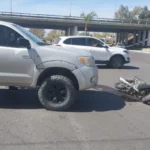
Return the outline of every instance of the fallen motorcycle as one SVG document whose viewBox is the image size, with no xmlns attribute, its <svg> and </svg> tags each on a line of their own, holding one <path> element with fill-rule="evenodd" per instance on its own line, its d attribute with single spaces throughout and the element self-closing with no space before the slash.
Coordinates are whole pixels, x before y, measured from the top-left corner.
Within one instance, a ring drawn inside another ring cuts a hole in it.
<svg viewBox="0 0 150 150">
<path fill-rule="evenodd" d="M 132 79 L 127 79 L 120 77 L 118 82 L 115 84 L 115 88 L 120 92 L 124 94 L 126 96 L 132 99 L 137 99 L 135 100 L 140 101 L 146 104 L 150 104 L 150 85 L 149 85 L 143 80 L 142 80 L 136 76 Z"/>
</svg>

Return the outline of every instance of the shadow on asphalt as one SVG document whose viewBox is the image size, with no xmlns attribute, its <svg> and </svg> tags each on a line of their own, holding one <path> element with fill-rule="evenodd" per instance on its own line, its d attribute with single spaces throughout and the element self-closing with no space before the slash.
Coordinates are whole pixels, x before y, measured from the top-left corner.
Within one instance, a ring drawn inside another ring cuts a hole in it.
<svg viewBox="0 0 150 150">
<path fill-rule="evenodd" d="M 82 112 L 101 111 L 105 111 L 118 110 L 122 109 L 125 105 L 125 103 L 120 97 L 113 93 L 114 89 L 104 86 L 97 86 L 96 89 L 88 90 L 80 92 L 77 95 L 76 100 L 74 104 L 70 110 L 67 112 Z M 22 90 L 14 91 L 4 90 L 0 90 L 0 108 L 3 109 L 41 109 L 43 108 L 38 99 L 37 95 L 37 91 L 33 90 Z M 102 88 L 103 90 L 100 89 Z"/>
<path fill-rule="evenodd" d="M 100 111 L 108 111 L 119 110 L 125 107 L 125 103 L 123 99 L 119 96 L 116 94 L 114 89 L 106 86 L 101 85 L 101 86 L 96 87 L 99 89 L 95 90 L 90 90 L 79 92 L 77 96 L 77 100 L 71 110 L 71 112 L 83 112 Z M 102 90 L 98 90 L 101 88 L 102 88 Z"/>
<path fill-rule="evenodd" d="M 141 68 L 134 66 L 124 66 L 120 69 L 123 70 L 139 70 Z M 109 68 L 105 65 L 97 65 L 98 69 L 111 69 L 113 68 Z"/>
<path fill-rule="evenodd" d="M 41 109 L 42 107 L 39 101 L 37 96 L 37 92 L 34 90 L 19 90 L 15 91 L 5 90 L 0 90 L 0 108 L 3 109 L 1 108 L 8 109 Z"/>
</svg>

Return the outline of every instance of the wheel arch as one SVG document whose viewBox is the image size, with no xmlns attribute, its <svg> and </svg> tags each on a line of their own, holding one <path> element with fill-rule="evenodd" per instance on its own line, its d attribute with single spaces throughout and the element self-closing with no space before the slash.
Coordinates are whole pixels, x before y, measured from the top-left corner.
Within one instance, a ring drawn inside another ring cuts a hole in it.
<svg viewBox="0 0 150 150">
<path fill-rule="evenodd" d="M 65 68 L 59 67 L 52 67 L 45 69 L 39 76 L 37 80 L 36 86 L 38 87 L 39 86 L 44 82 L 44 80 L 50 76 L 55 75 L 62 75 L 69 78 L 73 83 L 75 87 L 78 91 L 79 87 L 79 85 L 78 81 L 76 77 L 71 71 L 71 70 Z"/>
<path fill-rule="evenodd" d="M 115 54 L 111 56 L 109 60 L 109 63 L 112 59 L 113 58 L 117 56 L 123 57 L 122 58 L 125 63 L 125 59 L 123 55 L 119 54 Z"/>
</svg>

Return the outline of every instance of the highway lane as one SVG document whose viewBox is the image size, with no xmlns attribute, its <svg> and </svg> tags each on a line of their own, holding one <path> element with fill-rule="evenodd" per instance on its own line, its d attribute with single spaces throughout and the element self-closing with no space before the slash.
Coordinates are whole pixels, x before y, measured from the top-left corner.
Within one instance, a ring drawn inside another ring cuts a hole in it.
<svg viewBox="0 0 150 150">
<path fill-rule="evenodd" d="M 150 146 L 150 121 L 149 117 L 150 111 L 150 106 L 137 102 L 129 102 L 124 100 L 115 94 L 114 84 L 120 76 L 125 77 L 132 77 L 136 75 L 150 83 L 150 71 L 149 67 L 150 61 L 150 54 L 135 53 L 131 53 L 132 58 L 131 63 L 127 65 L 122 69 L 108 69 L 104 66 L 99 66 L 99 85 L 96 89 L 92 89 L 78 93 L 75 105 L 67 112 L 58 112 L 46 111 L 42 107 L 37 99 L 37 94 L 35 91 L 25 90 L 11 92 L 7 90 L 0 90 L 0 122 L 1 120 L 0 129 L 0 149 L 5 150 L 25 150 L 29 149 L 44 150 L 116 150 L 128 150 L 132 149 L 141 150 L 149 150 Z"/>
</svg>

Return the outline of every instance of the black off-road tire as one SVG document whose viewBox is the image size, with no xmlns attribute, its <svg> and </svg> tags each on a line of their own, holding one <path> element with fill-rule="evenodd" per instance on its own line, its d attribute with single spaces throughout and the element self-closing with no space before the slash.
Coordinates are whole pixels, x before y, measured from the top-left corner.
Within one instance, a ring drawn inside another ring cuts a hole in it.
<svg viewBox="0 0 150 150">
<path fill-rule="evenodd" d="M 124 60 L 122 56 L 117 55 L 112 57 L 107 65 L 107 66 L 111 68 L 118 69 L 122 68 L 124 64 Z"/>
<path fill-rule="evenodd" d="M 52 76 L 51 76 L 43 82 L 38 91 L 38 95 L 40 102 L 43 106 L 44 107 L 48 110 L 57 111 L 64 111 L 69 109 L 73 104 L 75 100 L 76 90 L 72 81 L 68 78 L 64 76 L 60 75 L 54 75 Z M 57 100 L 63 100 L 61 101 L 57 102 L 59 101 Z M 62 91 L 60 90 L 63 89 Z"/>
</svg>

